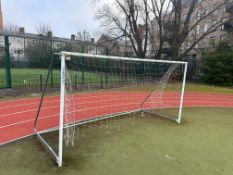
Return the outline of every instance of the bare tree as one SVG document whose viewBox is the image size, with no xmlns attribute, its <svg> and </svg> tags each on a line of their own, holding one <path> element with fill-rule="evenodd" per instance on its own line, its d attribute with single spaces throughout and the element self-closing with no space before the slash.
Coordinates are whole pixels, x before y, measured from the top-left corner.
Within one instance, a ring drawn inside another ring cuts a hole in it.
<svg viewBox="0 0 233 175">
<path fill-rule="evenodd" d="M 152 19 L 150 21 L 150 37 L 151 49 L 159 51 L 153 56 L 156 58 L 161 58 L 161 55 L 163 51 L 164 45 L 168 34 L 169 33 L 165 32 L 165 24 L 167 19 L 169 18 L 172 7 L 172 5 L 171 1 L 163 0 L 150 0 L 148 6 L 150 14 L 150 16 Z"/>
<path fill-rule="evenodd" d="M 81 30 L 77 32 L 76 37 L 78 40 L 85 41 L 90 41 L 91 37 L 90 33 L 87 31 L 85 30 L 81 31 Z"/>
<path fill-rule="evenodd" d="M 48 33 L 49 32 L 53 31 L 52 30 L 51 25 L 46 23 L 40 23 L 36 25 L 35 28 L 37 33 L 40 34 L 45 35 L 45 37 Z"/>
<path fill-rule="evenodd" d="M 101 25 L 105 28 L 107 33 L 116 40 L 121 39 L 125 37 L 129 39 L 135 53 L 139 58 L 144 58 L 146 54 L 148 44 L 149 28 L 149 21 L 148 4 L 148 0 L 113 0 L 113 4 L 106 4 L 101 7 L 98 11 L 96 17 L 102 22 Z"/>
<path fill-rule="evenodd" d="M 205 20 L 213 16 L 213 14 L 220 10 L 229 0 L 220 0 L 215 2 L 208 0 L 196 1 L 198 0 L 191 0 L 187 3 L 183 0 L 151 0 L 149 6 L 156 22 L 158 27 L 157 32 L 158 34 L 156 40 L 159 41 L 158 58 L 161 54 L 161 50 L 164 48 L 164 44 L 167 43 L 171 47 L 172 53 L 172 58 L 176 60 L 180 60 L 184 58 L 190 51 L 194 49 L 196 45 L 208 35 L 214 32 L 222 26 L 223 22 L 222 18 L 216 18 L 211 25 L 209 24 L 207 28 L 201 32 L 200 31 L 203 24 Z M 190 45 L 185 51 L 181 53 L 181 49 L 182 45 L 187 38 L 191 38 L 190 41 Z"/>
<path fill-rule="evenodd" d="M 26 44 L 25 53 L 26 57 L 31 67 L 46 67 L 49 63 L 53 53 L 53 49 L 52 36 L 48 36 L 50 31 L 52 35 L 52 30 L 50 25 L 46 23 L 39 23 L 39 24 L 35 26 L 36 32 L 41 35 L 39 40 L 36 40 L 36 42 L 28 42 L 27 46 Z"/>
<path fill-rule="evenodd" d="M 14 24 L 6 24 L 8 25 L 4 25 L 3 32 L 12 33 L 18 33 L 19 32 L 19 28 L 20 28 L 18 25 Z"/>
</svg>

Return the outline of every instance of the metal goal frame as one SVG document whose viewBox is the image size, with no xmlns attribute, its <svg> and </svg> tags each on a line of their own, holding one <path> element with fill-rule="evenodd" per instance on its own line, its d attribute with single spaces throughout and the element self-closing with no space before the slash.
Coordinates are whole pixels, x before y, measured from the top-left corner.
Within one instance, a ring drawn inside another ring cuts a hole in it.
<svg viewBox="0 0 233 175">
<path fill-rule="evenodd" d="M 64 112 L 65 90 L 65 74 L 66 60 L 70 60 L 72 56 L 76 57 L 89 58 L 97 59 L 116 60 L 129 61 L 140 62 L 163 63 L 180 64 L 184 65 L 184 70 L 179 105 L 178 119 L 174 119 L 167 117 L 169 116 L 162 115 L 148 111 L 149 110 L 142 109 L 131 111 L 127 111 L 119 113 L 111 114 L 97 117 L 92 119 L 79 121 L 71 124 L 67 127 L 75 126 L 107 119 L 122 115 L 123 115 L 140 111 L 152 113 L 165 118 L 173 120 L 178 123 L 181 124 L 182 115 L 183 103 L 186 80 L 186 77 L 188 64 L 187 62 L 179 61 L 160 60 L 148 59 L 144 59 L 124 57 L 113 56 L 99 55 L 88 54 L 75 52 L 66 52 L 64 51 L 59 53 L 61 61 L 60 85 L 60 106 L 59 123 L 59 127 L 49 129 L 45 131 L 37 131 L 37 124 L 44 97 L 48 82 L 49 76 L 51 71 L 54 58 L 52 58 L 50 64 L 48 74 L 45 83 L 39 106 L 35 120 L 34 125 L 34 130 L 35 134 L 39 140 L 42 144 L 48 151 L 55 160 L 59 167 L 61 167 L 63 163 L 63 129 L 68 126 L 64 126 Z M 58 129 L 59 135 L 58 152 L 56 153 L 50 145 L 46 141 L 41 134 L 50 132 Z"/>
</svg>

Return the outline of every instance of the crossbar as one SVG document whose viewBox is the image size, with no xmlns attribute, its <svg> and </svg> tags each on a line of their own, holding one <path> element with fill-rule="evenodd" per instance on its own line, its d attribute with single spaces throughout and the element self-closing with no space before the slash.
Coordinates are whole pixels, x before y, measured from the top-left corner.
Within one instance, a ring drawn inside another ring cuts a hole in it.
<svg viewBox="0 0 233 175">
<path fill-rule="evenodd" d="M 59 55 L 65 55 L 66 57 L 66 59 L 72 59 L 69 57 L 73 56 L 86 58 L 103 59 L 117 60 L 128 61 L 145 62 L 163 63 L 171 64 L 173 63 L 178 64 L 187 64 L 187 62 L 179 61 L 162 60 L 148 59 L 140 58 L 126 57 L 112 56 L 100 55 L 88 54 L 76 52 L 60 52 Z"/>
</svg>

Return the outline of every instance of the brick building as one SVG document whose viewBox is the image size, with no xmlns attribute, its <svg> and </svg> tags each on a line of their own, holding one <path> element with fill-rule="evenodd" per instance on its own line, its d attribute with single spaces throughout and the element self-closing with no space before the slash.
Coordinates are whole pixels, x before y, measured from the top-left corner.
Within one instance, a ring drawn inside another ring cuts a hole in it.
<svg viewBox="0 0 233 175">
<path fill-rule="evenodd" d="M 192 44 L 198 37 L 203 35 L 212 25 L 220 25 L 217 30 L 204 37 L 195 47 L 188 55 L 194 57 L 199 57 L 201 53 L 211 51 L 216 49 L 221 42 L 228 42 L 233 45 L 233 36 L 232 32 L 228 32 L 233 28 L 232 24 L 233 6 L 233 0 L 218 8 L 219 3 L 224 3 L 226 0 L 198 0 L 199 5 L 198 3 L 197 7 L 193 13 L 190 24 L 193 25 L 201 18 L 210 12 L 214 9 L 218 9 L 213 13 L 203 20 L 200 21 L 193 30 L 190 30 L 188 35 L 181 48 L 181 53 L 188 49 Z M 159 43 L 158 38 L 158 27 L 156 21 L 152 21 L 152 28 L 153 34 L 155 41 L 151 46 L 150 50 L 155 53 Z M 182 14 L 183 20 L 186 18 L 187 12 L 192 1 L 193 0 L 183 0 L 183 5 Z M 169 44 L 165 42 L 164 47 L 164 54 L 168 56 L 171 50 Z"/>
<path fill-rule="evenodd" d="M 195 40 L 195 37 L 201 36 L 204 33 L 213 25 L 219 25 L 219 23 L 221 23 L 217 30 L 204 37 L 195 47 L 190 53 L 194 56 L 200 54 L 200 53 L 215 50 L 221 42 L 226 42 L 226 41 L 232 44 L 233 44 L 232 35 L 231 33 L 226 30 L 225 26 L 226 24 L 229 20 L 231 16 L 229 9 L 230 3 L 227 3 L 216 10 L 209 16 L 200 22 L 193 31 L 191 31 L 182 46 L 182 50 L 186 49 L 192 44 L 192 40 Z M 224 0 L 206 0 L 207 2 L 208 3 L 203 3 L 198 7 L 194 13 L 195 16 L 193 17 L 191 22 L 192 24 L 199 20 L 202 16 L 206 14 L 214 8 L 216 8 L 217 4 L 215 3 L 224 3 Z M 185 17 L 185 9 L 184 12 L 183 16 Z"/>
</svg>

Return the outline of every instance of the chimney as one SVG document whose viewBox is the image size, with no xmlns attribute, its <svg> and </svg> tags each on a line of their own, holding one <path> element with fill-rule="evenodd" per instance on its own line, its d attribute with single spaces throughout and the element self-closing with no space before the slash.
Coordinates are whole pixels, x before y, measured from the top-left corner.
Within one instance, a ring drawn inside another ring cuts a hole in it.
<svg viewBox="0 0 233 175">
<path fill-rule="evenodd" d="M 93 38 L 91 38 L 91 43 L 94 44 L 95 43 L 95 39 Z"/>
<path fill-rule="evenodd" d="M 50 38 L 52 38 L 52 31 L 48 31 L 47 36 Z"/>
<path fill-rule="evenodd" d="M 25 34 L 25 30 L 24 27 L 20 27 L 19 30 L 20 35 L 21 34 Z"/>
<path fill-rule="evenodd" d="M 75 40 L 75 35 L 73 33 L 71 36 L 71 40 Z"/>
</svg>

